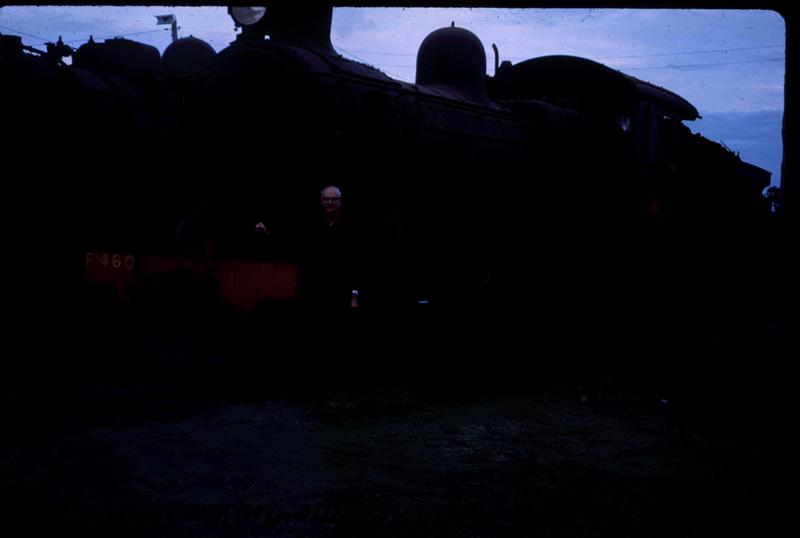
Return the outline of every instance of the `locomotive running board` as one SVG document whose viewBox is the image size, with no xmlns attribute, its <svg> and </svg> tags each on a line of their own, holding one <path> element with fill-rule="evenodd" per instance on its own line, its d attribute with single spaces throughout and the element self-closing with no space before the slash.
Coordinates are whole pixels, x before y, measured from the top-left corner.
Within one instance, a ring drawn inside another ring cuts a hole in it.
<svg viewBox="0 0 800 538">
<path fill-rule="evenodd" d="M 139 255 L 122 252 L 88 251 L 85 255 L 84 275 L 88 283 L 109 285 L 115 289 L 119 298 L 125 302 L 130 301 L 129 288 L 139 283 L 145 276 L 157 273 L 167 273 L 179 270 L 214 278 L 219 282 L 220 300 L 246 312 L 252 312 L 257 304 L 263 300 L 294 300 L 297 295 L 297 264 L 249 260 L 233 260 L 217 259 L 210 265 L 181 256 Z"/>
</svg>

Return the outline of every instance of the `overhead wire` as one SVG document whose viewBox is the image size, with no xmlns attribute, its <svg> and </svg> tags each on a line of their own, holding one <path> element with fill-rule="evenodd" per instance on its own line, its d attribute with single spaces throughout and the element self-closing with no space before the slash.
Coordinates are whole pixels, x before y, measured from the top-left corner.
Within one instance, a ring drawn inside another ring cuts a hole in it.
<svg viewBox="0 0 800 538">
<path fill-rule="evenodd" d="M 658 69 L 664 69 L 702 67 L 709 67 L 725 65 L 756 63 L 770 62 L 775 61 L 784 61 L 786 57 L 782 57 L 778 58 L 769 58 L 765 59 L 744 61 L 724 62 L 709 63 L 701 64 L 686 64 L 674 65 L 656 66 L 624 67 L 615 67 L 619 70 L 635 70 Z"/>
<path fill-rule="evenodd" d="M 718 49 L 701 50 L 678 52 L 645 54 L 609 57 L 603 57 L 597 58 L 602 60 L 619 59 L 654 57 L 681 55 L 709 54 L 716 53 L 723 53 L 765 49 L 776 48 L 782 48 L 786 45 L 767 45 L 765 46 Z"/>
<path fill-rule="evenodd" d="M 782 61 L 785 60 L 785 57 L 770 58 L 755 60 L 748 60 L 728 62 L 720 62 L 696 64 L 683 64 L 652 66 L 624 66 L 620 67 L 616 66 L 608 66 L 618 70 L 633 70 L 656 69 L 675 69 L 682 68 L 705 67 L 728 65 Z M 402 68 L 412 68 L 416 65 L 408 64 L 384 64 L 382 63 L 377 66 L 381 68 L 387 67 Z M 362 60 L 358 60 L 365 63 L 369 63 Z"/>
<path fill-rule="evenodd" d="M 334 46 L 337 51 L 340 51 L 350 56 L 356 60 L 367 65 L 383 70 L 388 74 L 396 78 L 402 78 L 399 74 L 385 70 L 383 66 L 378 66 L 361 58 L 349 51 L 340 47 Z M 398 66 L 401 67 L 406 67 L 404 66 Z"/>
<path fill-rule="evenodd" d="M 142 34 L 158 32 L 169 31 L 169 28 L 158 28 L 160 29 L 146 30 L 136 32 L 132 32 L 121 34 L 116 34 L 104 36 L 99 36 L 93 38 L 95 39 L 112 39 L 118 37 L 125 37 Z M 88 41 L 88 38 L 79 38 L 77 39 L 66 40 L 62 43 L 69 43 L 84 42 Z M 54 42 L 53 40 L 49 40 L 42 43 L 36 44 L 31 46 L 40 46 L 45 44 Z"/>
<path fill-rule="evenodd" d="M 784 57 L 733 61 L 727 62 L 712 62 L 692 64 L 677 64 L 654 66 L 626 66 L 620 67 L 610 66 L 618 70 L 646 70 L 669 69 L 683 69 L 700 68 L 731 65 L 783 61 Z M 783 47 L 785 45 L 764 45 L 766 46 L 742 47 L 723 49 L 714 49 L 647 54 L 611 57 L 600 57 L 595 60 L 603 60 L 656 57 L 704 54 L 722 53 L 769 49 Z M 390 68 L 410 69 L 416 66 L 411 64 L 398 64 L 369 62 L 355 55 L 354 52 L 361 54 L 369 54 L 390 56 L 411 57 L 417 55 L 408 53 L 374 51 L 347 51 L 337 47 L 359 61 L 373 65 L 381 69 Z M 530 58 L 512 57 L 505 58 L 515 60 L 524 60 Z"/>
<path fill-rule="evenodd" d="M 776 48 L 782 48 L 786 46 L 782 44 L 778 45 L 770 45 L 750 47 L 743 47 L 720 49 L 714 49 L 687 51 L 643 54 L 638 54 L 619 56 L 599 57 L 595 59 L 603 60 L 639 58 L 669 56 L 707 54 L 735 52 Z M 394 56 L 409 57 L 416 56 L 416 53 L 406 53 L 382 51 L 366 51 L 354 50 L 349 53 L 367 54 L 383 56 Z M 530 57 L 518 57 L 510 56 L 504 58 L 512 60 L 528 59 Z"/>
<path fill-rule="evenodd" d="M 723 53 L 778 48 L 786 46 L 777 44 L 760 46 L 686 51 L 605 57 L 598 57 L 597 60 L 608 60 L 689 55 Z M 746 60 L 726 62 L 714 62 L 698 64 L 682 64 L 658 66 L 633 66 L 615 67 L 619 70 L 675 69 L 709 67 L 728 65 L 782 61 L 786 59 L 783 57 L 754 60 Z M 336 49 L 363 63 L 383 69 L 387 67 L 396 68 L 412 68 L 416 66 L 409 64 L 385 64 L 377 65 L 364 59 L 355 53 L 382 56 L 390 56 L 409 57 L 416 56 L 416 54 L 384 51 L 370 51 L 348 50 L 341 47 L 335 46 Z M 124 37 L 166 31 L 170 28 L 146 30 L 97 37 L 97 39 L 107 39 L 117 37 Z M 39 36 L 1 25 L 0 28 L 43 41 L 30 46 L 40 46 L 54 41 Z M 194 30 L 203 33 L 211 33 L 229 37 L 226 33 L 204 29 Z M 64 44 L 88 41 L 84 39 L 63 40 Z M 521 57 L 506 57 L 512 60 L 529 59 Z M 386 71 L 391 75 L 397 76 L 399 75 Z"/>
<path fill-rule="evenodd" d="M 12 31 L 12 32 L 39 40 L 46 40 L 46 38 L 32 34 L 1 25 L 0 24 L 0 28 L 8 31 Z"/>
</svg>

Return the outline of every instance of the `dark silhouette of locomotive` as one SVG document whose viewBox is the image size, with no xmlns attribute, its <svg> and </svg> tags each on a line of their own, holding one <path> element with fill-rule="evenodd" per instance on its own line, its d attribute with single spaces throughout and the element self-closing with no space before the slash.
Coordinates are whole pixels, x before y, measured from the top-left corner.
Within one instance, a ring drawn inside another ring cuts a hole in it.
<svg viewBox="0 0 800 538">
<path fill-rule="evenodd" d="M 479 39 L 465 28 L 449 27 L 433 31 L 419 47 L 416 83 L 398 82 L 375 68 L 336 55 L 330 42 L 331 9 L 275 7 L 248 21 L 234 43 L 217 55 L 206 43 L 191 37 L 175 41 L 161 57 L 153 47 L 120 38 L 85 44 L 72 53 L 72 65 L 63 64 L 64 44 L 48 45 L 47 53 L 36 53 L 14 36 L 0 35 L 1 100 L 10 117 L 3 124 L 5 177 L 15 185 L 15 196 L 5 196 L 6 231 L 20 230 L 7 247 L 23 262 L 16 267 L 18 302 L 67 294 L 82 280 L 114 286 L 121 295 L 134 294 L 147 279 L 175 273 L 208 285 L 208 295 L 250 310 L 261 300 L 292 300 L 296 294 L 296 262 L 301 245 L 296 232 L 313 216 L 321 186 L 340 184 L 364 245 L 364 309 L 389 318 L 421 308 L 438 309 L 465 323 L 485 324 L 488 319 L 520 331 L 553 323 L 610 321 L 660 315 L 676 307 L 691 311 L 722 307 L 731 285 L 747 298 L 756 293 L 765 273 L 758 256 L 771 214 L 763 193 L 770 175 L 720 145 L 690 132 L 682 122 L 700 117 L 696 109 L 678 95 L 583 58 L 554 55 L 514 64 L 496 61 L 494 76 L 486 76 L 485 51 Z M 204 224 L 181 245 L 175 240 L 176 226 L 200 208 Z M 253 224 L 268 221 L 275 238 L 271 245 L 254 244 Z"/>
</svg>

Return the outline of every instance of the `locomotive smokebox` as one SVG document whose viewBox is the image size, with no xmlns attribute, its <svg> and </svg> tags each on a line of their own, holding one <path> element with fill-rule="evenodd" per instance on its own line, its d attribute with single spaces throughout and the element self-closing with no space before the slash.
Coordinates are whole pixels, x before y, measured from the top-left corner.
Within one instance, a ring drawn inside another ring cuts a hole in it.
<svg viewBox="0 0 800 538">
<path fill-rule="evenodd" d="M 486 53 L 481 41 L 474 33 L 462 28 L 446 27 L 434 31 L 425 38 L 420 46 L 417 56 L 416 84 L 438 87 L 455 92 L 467 100 L 483 105 L 488 105 L 486 86 Z"/>
<path fill-rule="evenodd" d="M 179 39 L 168 46 L 164 52 L 162 59 L 163 74 L 170 79 L 176 79 L 196 75 L 211 63 L 216 55 L 214 49 L 204 41 L 191 36 Z"/>
</svg>

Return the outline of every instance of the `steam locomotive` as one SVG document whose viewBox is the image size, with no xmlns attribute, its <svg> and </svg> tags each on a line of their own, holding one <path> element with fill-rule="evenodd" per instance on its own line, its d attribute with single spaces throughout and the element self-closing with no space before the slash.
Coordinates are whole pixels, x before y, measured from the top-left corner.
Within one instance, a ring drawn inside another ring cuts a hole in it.
<svg viewBox="0 0 800 538">
<path fill-rule="evenodd" d="M 419 46 L 415 83 L 400 82 L 372 67 L 337 55 L 330 42 L 331 8 L 267 8 L 230 8 L 241 34 L 221 53 L 193 36 L 174 41 L 161 56 L 154 47 L 121 38 L 88 42 L 73 52 L 58 42 L 39 52 L 23 45 L 18 36 L 0 35 L 1 100 L 7 113 L 3 126 L 5 175 L 16 191 L 3 199 L 9 250 L 20 263 L 14 264 L 17 302 L 31 305 L 88 285 L 104 287 L 126 301 L 167 291 L 152 284 L 171 275 L 211 283 L 208 296 L 249 312 L 263 301 L 293 301 L 297 299 L 298 230 L 315 215 L 320 188 L 333 183 L 343 188 L 345 210 L 353 214 L 365 254 L 362 310 L 394 314 L 427 306 L 468 318 L 484 315 L 502 324 L 609 319 L 610 312 L 626 312 L 630 320 L 677 306 L 691 311 L 720 304 L 733 283 L 752 282 L 742 293 L 753 295 L 758 286 L 756 249 L 771 211 L 762 193 L 771 175 L 711 140 L 692 133 L 683 123 L 700 117 L 695 107 L 678 95 L 585 58 L 549 55 L 513 64 L 496 58 L 493 75 L 487 75 L 485 49 L 476 35 L 454 25 L 433 31 Z M 191 237 L 175 237 L 185 219 L 204 222 Z M 266 243 L 252 233 L 256 222 L 266 222 L 274 235 Z"/>
</svg>

